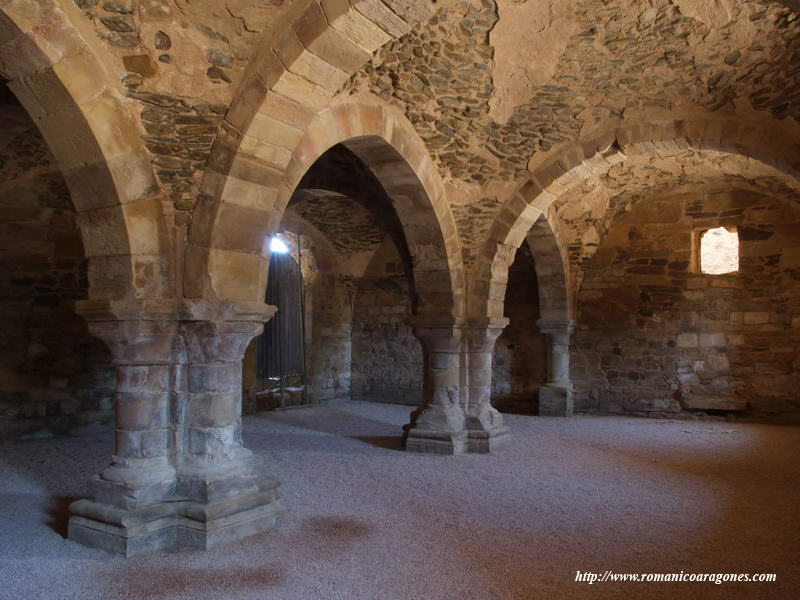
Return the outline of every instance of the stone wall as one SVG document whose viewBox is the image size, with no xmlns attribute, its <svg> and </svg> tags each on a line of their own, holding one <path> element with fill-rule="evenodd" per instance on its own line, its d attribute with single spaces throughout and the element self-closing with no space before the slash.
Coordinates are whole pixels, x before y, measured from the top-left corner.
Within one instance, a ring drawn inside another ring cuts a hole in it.
<svg viewBox="0 0 800 600">
<path fill-rule="evenodd" d="M 376 251 L 363 277 L 358 283 L 353 308 L 352 341 L 352 398 L 360 400 L 401 403 L 417 405 L 421 402 L 422 384 L 422 349 L 410 326 L 411 304 L 408 280 L 399 254 L 393 243 L 387 239 Z"/>
<path fill-rule="evenodd" d="M 111 421 L 116 378 L 104 343 L 88 335 L 86 324 L 73 311 L 74 301 L 87 298 L 87 267 L 76 216 L 66 187 L 53 158 L 35 127 L 21 108 L 7 105 L 0 107 L 0 274 L 0 328 L 3 334 L 0 344 L 0 441 L 62 433 L 90 423 Z"/>
<path fill-rule="evenodd" d="M 501 411 L 506 410 L 533 412 L 536 407 L 539 386 L 547 381 L 547 339 L 539 332 L 536 322 L 539 317 L 538 285 L 533 259 L 527 245 L 523 245 L 517 252 L 514 262 L 509 269 L 509 282 L 506 291 L 504 307 L 509 323 L 496 342 L 493 358 L 492 404 Z"/>
<path fill-rule="evenodd" d="M 800 363 L 797 359 L 800 343 L 800 208 L 752 190 L 710 191 L 643 199 L 614 223 L 590 263 L 579 296 L 578 329 L 574 338 L 572 372 L 576 385 L 576 409 L 580 411 L 631 414 L 652 416 L 721 413 L 761 419 L 788 419 L 800 409 Z M 694 266 L 693 242 L 703 230 L 721 226 L 738 228 L 740 243 L 740 272 L 721 275 L 702 274 Z"/>
<path fill-rule="evenodd" d="M 307 297 L 307 312 L 310 316 L 311 323 L 310 332 L 309 356 L 310 396 L 313 401 L 320 401 L 338 398 L 349 398 L 351 391 L 351 356 L 352 282 L 335 272 L 320 272 Z"/>
</svg>

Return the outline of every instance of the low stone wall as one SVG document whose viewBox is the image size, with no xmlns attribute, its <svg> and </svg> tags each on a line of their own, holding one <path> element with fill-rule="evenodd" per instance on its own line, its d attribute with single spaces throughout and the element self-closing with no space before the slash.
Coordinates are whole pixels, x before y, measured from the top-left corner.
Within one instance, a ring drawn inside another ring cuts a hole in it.
<svg viewBox="0 0 800 600">
<path fill-rule="evenodd" d="M 576 384 L 575 406 L 578 411 L 656 416 L 719 413 L 766 420 L 797 420 L 800 413 L 800 264 L 800 208 L 751 191 L 692 193 L 658 199 L 645 198 L 614 224 L 589 265 L 579 296 L 578 328 L 573 341 L 572 374 Z M 740 244 L 740 271 L 722 275 L 706 275 L 693 268 L 693 241 L 702 231 L 721 226 L 738 229 Z"/>
</svg>

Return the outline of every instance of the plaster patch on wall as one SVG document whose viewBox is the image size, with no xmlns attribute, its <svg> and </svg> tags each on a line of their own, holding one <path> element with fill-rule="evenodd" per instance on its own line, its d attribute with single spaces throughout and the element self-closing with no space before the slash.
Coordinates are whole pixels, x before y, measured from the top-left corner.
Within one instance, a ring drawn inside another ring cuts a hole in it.
<svg viewBox="0 0 800 600">
<path fill-rule="evenodd" d="M 491 44 L 494 49 L 493 92 L 489 101 L 490 109 L 489 114 L 497 123 L 506 124 L 517 107 L 529 101 L 536 86 L 545 85 L 554 77 L 559 65 L 559 60 L 570 41 L 571 37 L 581 30 L 575 14 L 576 0 L 498 0 L 499 20 L 489 34 Z"/>
<path fill-rule="evenodd" d="M 738 15 L 738 8 L 739 0 L 673 0 L 672 3 L 678 7 L 683 15 L 701 21 L 710 27 L 721 27 L 726 25 Z"/>
</svg>

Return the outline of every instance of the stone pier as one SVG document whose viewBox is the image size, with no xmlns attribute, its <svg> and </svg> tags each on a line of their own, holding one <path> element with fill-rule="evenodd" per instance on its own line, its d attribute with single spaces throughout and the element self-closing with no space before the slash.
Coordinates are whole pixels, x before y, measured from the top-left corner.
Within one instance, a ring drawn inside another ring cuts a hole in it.
<svg viewBox="0 0 800 600">
<path fill-rule="evenodd" d="M 405 427 L 405 444 L 408 451 L 446 454 L 458 454 L 466 452 L 489 453 L 508 438 L 508 428 L 504 426 L 502 416 L 491 404 L 492 356 L 495 343 L 507 323 L 508 319 L 495 319 L 484 322 L 458 322 L 446 325 L 417 325 L 414 330 L 423 347 L 424 355 L 423 405 L 412 413 L 410 424 Z"/>
<path fill-rule="evenodd" d="M 503 417 L 491 404 L 492 378 L 492 357 L 496 341 L 508 323 L 508 318 L 487 320 L 486 322 L 471 322 L 465 330 L 462 366 L 463 364 L 465 388 L 462 397 L 468 432 L 468 448 L 469 452 L 486 453 L 490 452 L 500 444 L 508 439 L 508 428 L 503 425 Z"/>
<path fill-rule="evenodd" d="M 410 424 L 405 426 L 404 436 L 406 449 L 410 451 L 443 454 L 459 454 L 467 451 L 467 432 L 464 412 L 460 402 L 460 393 L 462 330 L 460 324 L 420 325 L 413 330 L 423 348 L 424 360 L 423 387 L 423 401 L 421 406 L 412 413 Z"/>
<path fill-rule="evenodd" d="M 537 324 L 541 332 L 547 336 L 549 343 L 549 367 L 548 382 L 539 389 L 539 416 L 571 416 L 573 412 L 573 387 L 570 375 L 570 338 L 575 328 L 575 323 L 571 320 L 559 322 L 546 322 L 540 320 Z"/>
<path fill-rule="evenodd" d="M 241 362 L 246 346 L 274 313 L 274 308 L 260 303 L 169 301 L 128 304 L 86 301 L 77 308 L 90 324 L 91 331 L 109 345 L 118 374 L 116 448 L 109 467 L 89 480 L 89 497 L 72 503 L 68 537 L 83 544 L 130 556 L 149 551 L 179 548 L 206 549 L 272 528 L 279 510 L 278 480 L 265 475 L 259 458 L 243 447 L 241 431 Z"/>
</svg>

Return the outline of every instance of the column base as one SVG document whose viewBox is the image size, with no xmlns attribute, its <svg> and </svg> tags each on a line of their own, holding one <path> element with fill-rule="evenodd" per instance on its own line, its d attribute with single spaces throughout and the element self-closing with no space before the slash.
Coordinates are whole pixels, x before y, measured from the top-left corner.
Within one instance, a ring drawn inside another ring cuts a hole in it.
<svg viewBox="0 0 800 600">
<path fill-rule="evenodd" d="M 97 503 L 127 510 L 143 506 L 149 506 L 157 504 L 164 498 L 174 496 L 176 492 L 176 472 L 172 467 L 149 469 L 150 480 L 136 481 L 132 476 L 125 480 L 114 480 L 106 477 L 119 473 L 114 471 L 112 466 L 101 475 L 96 475 L 88 479 L 89 496 Z M 155 477 L 160 473 L 161 477 Z"/>
<path fill-rule="evenodd" d="M 441 432 L 414 428 L 407 431 L 404 437 L 406 451 L 413 452 L 438 454 L 443 455 L 453 455 L 462 454 L 466 452 L 468 448 L 468 437 L 466 431 L 454 432 Z"/>
<path fill-rule="evenodd" d="M 464 454 L 467 450 L 467 441 L 468 437 L 465 425 L 463 412 L 458 405 L 435 405 L 417 409 L 411 413 L 410 423 L 403 426 L 403 441 L 406 451 L 449 455 Z"/>
<path fill-rule="evenodd" d="M 565 387 L 547 384 L 539 389 L 539 416 L 556 416 L 567 417 L 573 415 L 573 390 L 569 387 Z"/>
<path fill-rule="evenodd" d="M 504 443 L 510 440 L 510 428 L 504 425 L 503 415 L 489 403 L 487 393 L 486 400 L 481 404 L 467 409 L 469 413 L 465 421 L 468 432 L 468 451 L 472 453 L 491 453 Z"/>
<path fill-rule="evenodd" d="M 468 452 L 473 453 L 491 453 L 503 444 L 510 440 L 510 427 L 502 426 L 486 430 L 470 430 L 468 433 Z"/>
<path fill-rule="evenodd" d="M 70 507 L 72 515 L 69 521 L 68 538 L 79 543 L 129 557 L 146 552 L 180 549 L 198 549 L 205 550 L 269 530 L 275 526 L 278 514 L 282 511 L 278 488 L 281 482 L 275 477 L 265 477 L 260 480 L 257 492 L 208 504 L 179 499 L 134 509 L 123 509 L 86 499 L 74 502 Z"/>
</svg>

